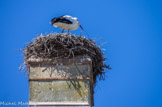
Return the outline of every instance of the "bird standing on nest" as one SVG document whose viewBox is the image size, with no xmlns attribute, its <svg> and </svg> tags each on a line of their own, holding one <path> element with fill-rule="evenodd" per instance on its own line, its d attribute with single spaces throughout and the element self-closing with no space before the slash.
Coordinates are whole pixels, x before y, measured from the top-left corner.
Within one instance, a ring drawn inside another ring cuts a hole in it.
<svg viewBox="0 0 162 107">
<path fill-rule="evenodd" d="M 80 25 L 78 19 L 75 17 L 74 17 L 67 15 L 63 15 L 65 16 L 56 17 L 51 20 L 51 24 L 55 27 L 59 27 L 63 29 L 62 32 L 63 34 L 64 30 L 67 30 L 69 34 L 70 29 L 71 30 L 75 30 L 79 27 L 83 30 L 82 26 Z"/>
</svg>

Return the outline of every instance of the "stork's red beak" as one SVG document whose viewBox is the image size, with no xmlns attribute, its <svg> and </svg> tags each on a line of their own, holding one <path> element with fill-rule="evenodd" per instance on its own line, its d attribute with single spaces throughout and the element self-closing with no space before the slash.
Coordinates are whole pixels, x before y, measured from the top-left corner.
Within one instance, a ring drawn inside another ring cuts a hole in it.
<svg viewBox="0 0 162 107">
<path fill-rule="evenodd" d="M 79 25 L 82 30 L 84 30 L 82 26 L 80 25 Z"/>
</svg>

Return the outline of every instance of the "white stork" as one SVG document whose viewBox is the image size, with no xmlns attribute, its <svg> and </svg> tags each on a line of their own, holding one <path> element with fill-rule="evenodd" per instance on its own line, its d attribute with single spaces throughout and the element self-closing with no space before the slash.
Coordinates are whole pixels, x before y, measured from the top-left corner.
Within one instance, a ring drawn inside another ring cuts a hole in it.
<svg viewBox="0 0 162 107">
<path fill-rule="evenodd" d="M 56 17 L 51 20 L 51 24 L 55 27 L 59 27 L 63 29 L 62 32 L 63 34 L 64 30 L 68 30 L 68 34 L 69 32 L 69 30 L 75 30 L 79 27 L 83 30 L 82 26 L 80 25 L 78 19 L 75 17 L 74 17 L 67 15 L 63 15 L 65 16 Z"/>
</svg>

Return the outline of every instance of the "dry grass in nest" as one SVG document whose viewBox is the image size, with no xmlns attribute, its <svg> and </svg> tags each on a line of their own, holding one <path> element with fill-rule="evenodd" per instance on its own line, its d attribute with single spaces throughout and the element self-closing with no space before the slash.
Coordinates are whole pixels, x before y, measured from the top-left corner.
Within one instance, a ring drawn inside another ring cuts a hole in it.
<svg viewBox="0 0 162 107">
<path fill-rule="evenodd" d="M 24 55 L 24 63 L 27 67 L 28 64 L 27 61 L 29 58 L 34 56 L 36 58 L 63 58 L 67 57 L 69 58 L 73 56 L 83 55 L 87 55 L 92 59 L 93 75 L 93 79 L 94 85 L 96 84 L 97 80 L 98 77 L 100 81 L 105 79 L 105 69 L 112 69 L 109 67 L 110 66 L 105 64 L 105 58 L 103 53 L 100 48 L 96 44 L 93 40 L 89 39 L 86 38 L 82 36 L 78 36 L 71 34 L 65 33 L 67 34 L 56 34 L 50 33 L 52 34 L 45 35 L 41 35 L 36 38 L 29 43 L 23 51 Z M 23 69 L 23 65 L 19 68 L 22 70 Z"/>
</svg>

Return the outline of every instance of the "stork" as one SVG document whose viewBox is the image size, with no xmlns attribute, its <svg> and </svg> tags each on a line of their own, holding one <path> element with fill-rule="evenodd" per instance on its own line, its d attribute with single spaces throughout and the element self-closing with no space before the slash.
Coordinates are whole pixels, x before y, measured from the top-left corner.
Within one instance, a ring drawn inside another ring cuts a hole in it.
<svg viewBox="0 0 162 107">
<path fill-rule="evenodd" d="M 68 34 L 70 30 L 74 30 L 78 29 L 79 26 L 83 31 L 83 29 L 81 25 L 80 26 L 78 19 L 75 17 L 74 17 L 67 15 L 63 15 L 65 16 L 56 17 L 51 20 L 51 24 L 55 27 L 58 27 L 63 29 L 61 33 L 65 32 L 63 31 L 66 30 L 68 31 Z"/>
</svg>

